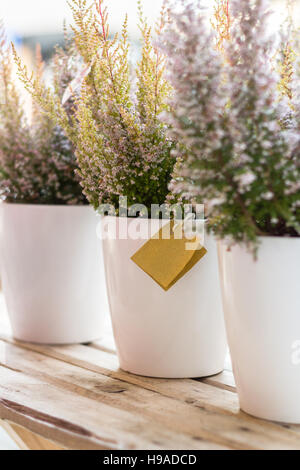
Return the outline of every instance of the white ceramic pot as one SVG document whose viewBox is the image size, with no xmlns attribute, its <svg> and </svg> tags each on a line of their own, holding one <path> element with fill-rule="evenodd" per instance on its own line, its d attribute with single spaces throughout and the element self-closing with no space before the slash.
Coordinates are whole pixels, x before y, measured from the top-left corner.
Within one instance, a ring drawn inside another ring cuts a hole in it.
<svg viewBox="0 0 300 470">
<path fill-rule="evenodd" d="M 228 338 L 238 393 L 242 410 L 257 417 L 281 422 L 300 423 L 300 239 L 267 237 L 262 239 L 257 262 L 243 247 L 235 246 L 229 252 L 223 242 L 219 242 L 220 275 L 222 283 L 223 300 Z"/>
<path fill-rule="evenodd" d="M 107 302 L 101 244 L 97 237 L 97 226 L 99 219 L 93 209 L 88 206 L 58 206 L 15 204 L 2 203 L 0 207 L 1 215 L 1 265 L 3 288 L 14 337 L 22 341 L 53 344 L 80 343 L 90 342 L 101 336 Z"/>
<path fill-rule="evenodd" d="M 107 237 L 102 241 L 109 301 L 114 333 L 121 369 L 140 375 L 169 378 L 199 377 L 217 374 L 223 369 L 226 350 L 226 341 L 218 273 L 217 256 L 217 248 L 214 239 L 207 236 L 205 245 L 209 253 L 167 292 L 166 292 L 134 263 L 130 258 L 146 241 L 145 239 L 114 239 Z M 160 222 L 146 219 L 130 219 L 106 217 L 101 220 L 106 225 L 110 222 L 120 227 L 120 220 L 128 222 L 128 234 L 137 222 L 148 227 L 151 222 L 151 236 L 158 231 Z"/>
</svg>

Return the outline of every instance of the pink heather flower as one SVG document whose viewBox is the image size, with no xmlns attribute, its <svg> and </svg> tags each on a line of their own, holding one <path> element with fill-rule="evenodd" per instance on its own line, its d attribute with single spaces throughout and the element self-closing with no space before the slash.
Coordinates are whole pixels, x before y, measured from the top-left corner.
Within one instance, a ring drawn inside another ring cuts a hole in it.
<svg viewBox="0 0 300 470">
<path fill-rule="evenodd" d="M 294 86 L 294 107 L 296 111 L 290 120 L 289 126 L 283 126 L 283 118 L 286 114 L 285 104 L 278 101 L 277 85 L 279 78 L 273 69 L 272 60 L 275 47 L 274 37 L 268 34 L 268 24 L 271 19 L 268 0 L 230 0 L 233 18 L 230 41 L 225 47 L 226 60 L 216 51 L 213 33 L 209 27 L 209 22 L 201 8 L 201 1 L 191 2 L 181 1 L 169 4 L 170 23 L 160 46 L 168 58 L 169 77 L 174 90 L 170 113 L 166 119 L 170 126 L 169 134 L 179 143 L 174 153 L 178 159 L 178 165 L 170 189 L 174 192 L 205 204 L 210 220 L 209 227 L 221 238 L 230 238 L 235 242 L 245 242 L 257 248 L 259 234 L 300 236 L 299 190 L 300 170 L 300 108 L 299 75 Z"/>
<path fill-rule="evenodd" d="M 28 122 L 23 110 L 23 104 L 14 83 L 14 78 L 12 74 L 12 56 L 11 51 L 0 38 L 0 102 L 4 103 L 0 108 L 0 196 L 3 200 L 20 203 L 53 204 L 83 204 L 87 203 L 79 183 L 79 178 L 76 173 L 77 165 L 74 149 L 62 130 L 56 126 L 35 106 L 32 124 Z M 62 96 L 65 88 L 76 72 L 76 67 L 70 64 L 68 54 L 58 49 L 50 67 L 54 68 L 56 85 L 59 95 Z M 71 113 L 71 106 L 69 102 L 67 106 Z M 0 36 L 4 36 L 3 30 Z"/>
</svg>

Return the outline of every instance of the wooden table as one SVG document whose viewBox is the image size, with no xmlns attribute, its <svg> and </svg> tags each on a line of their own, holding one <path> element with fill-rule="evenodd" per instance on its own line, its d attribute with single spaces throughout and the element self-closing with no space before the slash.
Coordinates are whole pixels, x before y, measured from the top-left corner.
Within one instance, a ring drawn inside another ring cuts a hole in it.
<svg viewBox="0 0 300 470">
<path fill-rule="evenodd" d="M 240 411 L 232 373 L 229 369 L 217 376 L 199 380 L 170 380 L 145 378 L 126 373 L 119 369 L 111 333 L 101 340 L 92 344 L 57 347 L 23 344 L 13 340 L 3 315 L 3 300 L 0 299 L 0 360 L 0 422 L 22 449 L 100 449 L 127 450 L 146 449 L 188 450 L 259 449 L 300 449 L 300 426 L 288 426 L 257 420 Z"/>
</svg>

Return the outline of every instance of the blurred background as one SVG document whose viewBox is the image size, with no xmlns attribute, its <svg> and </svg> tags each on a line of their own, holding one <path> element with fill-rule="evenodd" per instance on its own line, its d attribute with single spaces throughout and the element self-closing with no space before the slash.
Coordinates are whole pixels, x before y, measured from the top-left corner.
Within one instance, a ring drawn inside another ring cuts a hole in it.
<svg viewBox="0 0 300 470">
<path fill-rule="evenodd" d="M 41 45 L 42 56 L 46 64 L 53 53 L 55 45 L 63 43 L 63 25 L 65 21 L 67 28 L 72 22 L 72 13 L 67 0 L 0 0 L 0 17 L 3 21 L 6 29 L 9 41 L 13 41 L 17 47 L 18 53 L 30 71 L 35 69 L 36 44 Z M 109 20 L 111 33 L 119 32 L 126 13 L 128 13 L 130 39 L 132 43 L 132 59 L 137 59 L 139 50 L 139 31 L 137 25 L 137 0 L 106 0 L 110 16 Z M 279 29 L 281 24 L 288 18 L 288 4 L 293 4 L 293 19 L 296 27 L 300 27 L 300 0 L 270 0 L 274 14 L 269 26 L 275 31 Z M 150 23 L 154 23 L 159 14 L 163 0 L 143 0 L 144 12 Z M 19 89 L 22 93 L 26 111 L 30 119 L 32 107 L 30 98 L 21 85 Z M 202 0 L 202 4 L 208 8 L 213 15 L 215 0 Z M 48 70 L 46 66 L 45 73 L 46 78 Z"/>
<path fill-rule="evenodd" d="M 17 44 L 21 51 L 22 56 L 29 65 L 34 61 L 35 52 L 35 46 L 38 42 L 41 46 L 44 59 L 47 60 L 53 52 L 53 48 L 55 44 L 62 43 L 62 28 L 64 20 L 67 25 L 71 23 L 72 19 L 71 11 L 66 0 L 0 0 L 0 18 L 2 18 L 9 34 L 9 38 Z M 126 13 L 129 15 L 129 24 L 130 36 L 133 44 L 138 44 L 138 30 L 136 25 L 137 19 L 137 5 L 136 0 L 107 0 L 106 3 L 109 7 L 110 17 L 111 33 L 119 30 Z M 275 19 L 271 26 L 275 29 L 279 28 L 280 23 L 284 20 L 287 14 L 287 3 L 289 0 L 272 0 L 273 8 L 275 15 Z M 159 13 L 163 0 L 143 0 L 145 14 L 152 23 Z M 290 0 L 294 5 L 294 11 L 293 15 L 296 26 L 300 26 L 300 0 Z M 203 2 L 208 8 L 212 9 L 214 4 L 214 0 L 203 0 Z"/>
</svg>

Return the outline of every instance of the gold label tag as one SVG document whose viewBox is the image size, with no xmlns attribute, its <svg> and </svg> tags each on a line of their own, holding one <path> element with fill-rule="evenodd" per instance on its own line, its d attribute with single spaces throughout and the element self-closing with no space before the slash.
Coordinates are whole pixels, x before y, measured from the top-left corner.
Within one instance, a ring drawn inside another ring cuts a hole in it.
<svg viewBox="0 0 300 470">
<path fill-rule="evenodd" d="M 188 272 L 189 272 L 198 261 L 206 255 L 207 251 L 200 243 L 196 236 L 194 239 L 188 239 L 183 236 L 179 237 L 178 228 L 172 221 L 163 227 L 138 250 L 131 258 L 137 265 L 166 291 L 168 290 L 180 279 Z M 170 237 L 163 236 L 168 232 Z M 187 243 L 189 247 L 187 250 Z"/>
</svg>

